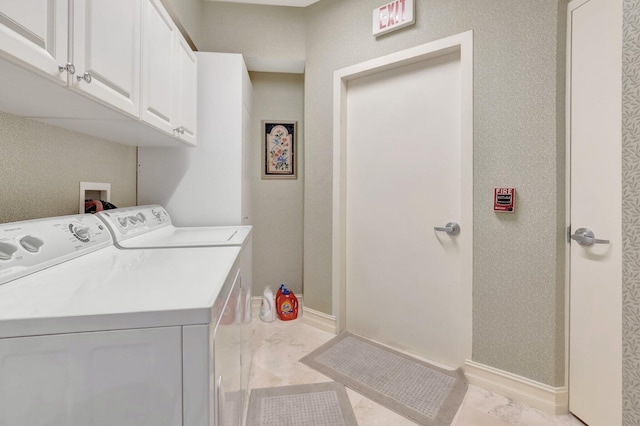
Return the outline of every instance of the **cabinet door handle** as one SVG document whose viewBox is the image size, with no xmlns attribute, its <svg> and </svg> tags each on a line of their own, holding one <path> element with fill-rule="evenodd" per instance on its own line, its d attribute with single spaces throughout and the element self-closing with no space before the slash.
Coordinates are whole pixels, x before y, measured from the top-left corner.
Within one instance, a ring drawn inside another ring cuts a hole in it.
<svg viewBox="0 0 640 426">
<path fill-rule="evenodd" d="M 92 80 L 92 77 L 90 73 L 89 72 L 85 72 L 83 75 L 78 75 L 77 78 L 78 82 L 82 81 L 82 80 L 86 81 L 87 84 L 90 84 Z"/>
<path fill-rule="evenodd" d="M 68 63 L 63 66 L 64 65 L 58 65 L 59 72 L 61 73 L 65 71 L 72 75 L 75 74 L 75 67 L 72 63 Z"/>
</svg>

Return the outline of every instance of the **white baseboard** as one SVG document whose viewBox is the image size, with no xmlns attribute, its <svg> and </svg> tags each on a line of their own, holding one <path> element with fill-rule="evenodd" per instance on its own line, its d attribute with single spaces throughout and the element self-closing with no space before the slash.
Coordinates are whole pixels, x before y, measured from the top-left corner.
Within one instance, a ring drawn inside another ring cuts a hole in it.
<svg viewBox="0 0 640 426">
<path fill-rule="evenodd" d="M 468 383 L 513 399 L 551 414 L 558 415 L 568 413 L 568 391 L 566 387 L 554 387 L 544 384 L 507 372 L 466 359 L 463 369 Z"/>
<path fill-rule="evenodd" d="M 303 312 L 302 319 L 304 323 L 308 324 L 317 328 L 331 333 L 336 335 L 336 317 L 332 316 L 316 310 L 304 307 Z"/>
</svg>

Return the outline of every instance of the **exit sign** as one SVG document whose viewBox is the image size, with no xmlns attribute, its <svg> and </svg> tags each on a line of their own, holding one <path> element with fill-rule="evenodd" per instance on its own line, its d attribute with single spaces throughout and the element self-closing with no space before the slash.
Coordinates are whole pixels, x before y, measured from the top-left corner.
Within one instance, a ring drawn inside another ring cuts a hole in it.
<svg viewBox="0 0 640 426">
<path fill-rule="evenodd" d="M 395 0 L 373 10 L 373 35 L 378 36 L 411 25 L 415 23 L 414 4 L 414 0 Z"/>
</svg>

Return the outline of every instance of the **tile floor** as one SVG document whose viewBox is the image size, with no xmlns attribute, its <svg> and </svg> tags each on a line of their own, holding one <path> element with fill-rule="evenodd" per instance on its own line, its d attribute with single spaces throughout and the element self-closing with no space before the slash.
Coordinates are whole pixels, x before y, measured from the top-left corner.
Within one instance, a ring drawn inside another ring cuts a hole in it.
<svg viewBox="0 0 640 426">
<path fill-rule="evenodd" d="M 263 323 L 255 314 L 252 329 L 252 341 L 253 357 L 250 376 L 249 389 L 330 381 L 327 377 L 297 361 L 305 355 L 332 338 L 332 334 L 303 323 L 301 319 L 285 322 Z M 581 422 L 569 415 L 553 416 L 475 386 L 470 385 L 462 405 L 452 424 L 456 426 L 494 426 L 517 425 L 525 426 L 546 425 L 565 425 L 582 426 Z M 360 426 L 410 426 L 416 424 L 347 388 L 348 394 L 357 419 Z"/>
</svg>

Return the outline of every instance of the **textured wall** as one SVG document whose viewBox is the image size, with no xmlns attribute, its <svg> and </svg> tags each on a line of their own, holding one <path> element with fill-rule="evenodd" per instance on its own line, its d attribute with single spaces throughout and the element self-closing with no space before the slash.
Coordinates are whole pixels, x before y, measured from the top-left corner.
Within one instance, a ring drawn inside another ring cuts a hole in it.
<svg viewBox="0 0 640 426">
<path fill-rule="evenodd" d="M 263 6 L 259 5 L 204 1 L 202 8 L 201 41 L 198 46 L 199 50 L 232 53 L 241 53 L 247 57 L 267 58 L 271 59 L 284 58 L 288 59 L 305 57 L 305 28 L 303 8 Z"/>
<path fill-rule="evenodd" d="M 240 52 L 246 55 L 291 58 L 306 57 L 304 116 L 305 129 L 304 202 L 304 291 L 306 306 L 332 314 L 331 250 L 333 73 L 337 69 L 464 31 L 474 30 L 474 162 L 474 256 L 473 357 L 475 361 L 556 386 L 564 385 L 565 336 L 564 263 L 564 85 L 566 0 L 476 0 L 416 0 L 417 23 L 413 26 L 376 39 L 371 34 L 371 11 L 382 3 L 378 0 L 322 0 L 304 9 L 243 5 L 214 2 L 203 4 L 202 49 Z M 518 188 L 518 213 L 511 215 L 495 215 L 491 209 L 492 187 L 508 185 Z"/>
<path fill-rule="evenodd" d="M 0 223 L 10 222 L 45 217 L 78 213 L 79 185 L 80 181 L 111 183 L 112 203 L 119 207 L 136 205 L 136 148 L 117 144 L 16 116 L 0 112 L 0 217 Z"/>
<path fill-rule="evenodd" d="M 622 138 L 622 168 L 623 212 L 622 223 L 624 231 L 623 236 L 623 389 L 623 423 L 630 426 L 640 424 L 640 227 L 638 221 L 640 217 L 640 137 L 640 0 L 624 0 L 623 41 L 623 94 L 622 117 L 623 121 Z"/>
<path fill-rule="evenodd" d="M 468 30 L 474 30 L 474 238 L 473 357 L 475 361 L 552 385 L 564 385 L 564 231 L 564 184 L 564 51 L 566 4 L 563 0 L 526 1 L 522 0 L 416 0 L 417 25 L 377 39 L 371 36 L 371 11 L 380 4 L 379 0 L 323 0 L 307 8 L 307 55 L 305 79 L 306 173 L 305 177 L 304 258 L 305 304 L 315 309 L 331 313 L 332 97 L 333 72 L 338 69 L 399 50 Z M 496 186 L 515 186 L 518 191 L 518 212 L 512 215 L 499 215 L 492 212 L 492 189 Z"/>
<path fill-rule="evenodd" d="M 161 0 L 161 2 L 169 12 L 174 20 L 189 36 L 197 48 L 200 48 L 201 36 L 201 16 L 203 4 L 203 0 Z"/>
<path fill-rule="evenodd" d="M 252 198 L 254 231 L 253 236 L 253 296 L 262 295 L 264 287 L 269 286 L 275 291 L 280 282 L 284 281 L 296 293 L 302 293 L 303 234 L 303 186 L 305 169 L 304 164 L 304 149 L 303 102 L 304 76 L 300 74 L 250 73 L 253 87 L 254 104 L 253 115 L 253 134 L 256 135 L 253 148 L 253 167 Z M 298 121 L 298 180 L 285 180 L 261 179 L 263 160 L 263 153 L 261 121 L 266 119 L 275 120 Z"/>
</svg>

